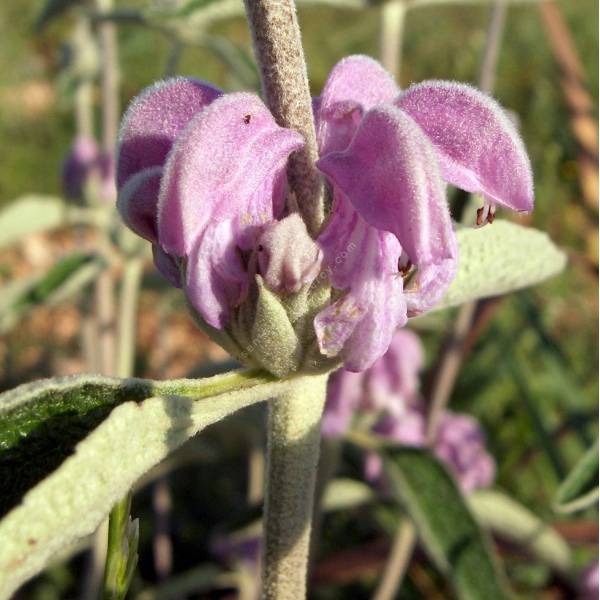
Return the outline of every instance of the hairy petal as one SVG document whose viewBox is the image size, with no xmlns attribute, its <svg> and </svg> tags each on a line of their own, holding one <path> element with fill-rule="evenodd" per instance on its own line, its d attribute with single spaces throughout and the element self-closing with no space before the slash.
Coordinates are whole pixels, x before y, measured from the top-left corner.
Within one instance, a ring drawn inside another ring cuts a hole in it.
<svg viewBox="0 0 600 600">
<path fill-rule="evenodd" d="M 281 214 L 284 197 L 284 171 L 289 154 L 303 145 L 303 138 L 299 133 L 279 127 L 266 107 L 256 95 L 244 93 L 221 96 L 192 120 L 187 128 L 178 138 L 167 160 L 161 186 L 158 209 L 158 237 L 163 250 L 178 256 L 184 256 L 191 252 L 198 238 L 211 221 L 232 220 L 232 233 L 241 238 L 244 249 L 252 243 L 251 232 L 259 225 L 272 220 Z"/>
<path fill-rule="evenodd" d="M 175 140 L 196 113 L 201 111 L 222 93 L 219 89 L 207 83 L 190 78 L 179 77 L 158 82 L 147 88 L 132 101 L 122 121 L 119 133 L 118 145 L 117 186 L 119 190 L 132 175 L 146 168 L 164 165 L 167 156 Z"/>
<path fill-rule="evenodd" d="M 437 149 L 443 177 L 450 183 L 470 192 L 482 193 L 492 202 L 517 211 L 532 211 L 534 202 L 533 180 L 530 162 L 523 143 L 516 128 L 500 105 L 492 98 L 468 85 L 445 81 L 426 81 L 411 87 L 399 96 L 395 104 L 413 118 L 427 135 Z"/>
<path fill-rule="evenodd" d="M 259 271 L 270 289 L 279 292 L 296 293 L 304 285 L 312 282 L 318 274 L 321 266 L 322 252 L 318 246 L 308 233 L 304 222 L 298 213 L 294 213 L 279 221 L 273 221 L 264 226 L 258 238 L 256 248 Z"/>
<path fill-rule="evenodd" d="M 181 276 L 179 267 L 175 259 L 163 251 L 157 244 L 153 244 L 152 248 L 154 264 L 160 273 L 174 286 L 178 288 L 182 288 Z"/>
<path fill-rule="evenodd" d="M 390 103 L 397 97 L 399 90 L 393 78 L 378 62 L 367 56 L 357 55 L 346 57 L 336 64 L 330 73 L 319 99 L 314 103 L 317 123 L 317 135 L 321 156 L 331 151 L 344 149 L 350 142 L 364 112 L 381 103 Z"/>
<path fill-rule="evenodd" d="M 209 325 L 221 329 L 225 326 L 230 316 L 232 308 L 236 306 L 243 300 L 249 286 L 249 277 L 234 244 L 233 220 L 225 220 L 207 227 L 197 239 L 187 259 L 184 288 L 189 301 Z"/>
<path fill-rule="evenodd" d="M 361 406 L 365 409 L 384 409 L 394 415 L 399 416 L 409 406 L 415 406 L 418 402 L 419 375 L 424 365 L 424 352 L 422 344 L 417 334 L 406 327 L 395 332 L 388 350 L 372 367 L 365 372 L 365 392 Z"/>
<path fill-rule="evenodd" d="M 341 368 L 330 376 L 327 388 L 327 397 L 322 420 L 322 431 L 325 436 L 336 437 L 344 434 L 349 427 L 362 393 L 363 374 L 350 372 Z"/>
<path fill-rule="evenodd" d="M 397 238 L 404 252 L 418 270 L 407 292 L 409 315 L 419 314 L 434 305 L 444 293 L 455 273 L 458 249 L 445 197 L 445 189 L 439 174 L 435 151 L 419 127 L 409 116 L 393 106 L 379 106 L 366 113 L 349 147 L 341 152 L 332 152 L 319 160 L 317 166 L 350 201 L 361 217 L 374 228 L 393 233 Z"/>
<path fill-rule="evenodd" d="M 317 241 L 324 253 L 324 263 L 331 285 L 340 290 L 348 290 L 344 296 L 318 314 L 314 324 L 321 353 L 330 356 L 342 356 L 345 368 L 351 371 L 361 371 L 367 368 L 386 352 L 395 329 L 406 323 L 406 304 L 403 297 L 403 282 L 396 269 L 401 252 L 400 245 L 393 235 L 368 225 L 353 208 L 348 200 L 337 193 L 330 221 Z"/>
<path fill-rule="evenodd" d="M 158 241 L 156 228 L 156 215 L 159 187 L 163 170 L 161 166 L 157 166 L 144 169 L 132 175 L 122 187 L 117 198 L 117 208 L 125 224 L 136 233 L 156 245 Z"/>
</svg>

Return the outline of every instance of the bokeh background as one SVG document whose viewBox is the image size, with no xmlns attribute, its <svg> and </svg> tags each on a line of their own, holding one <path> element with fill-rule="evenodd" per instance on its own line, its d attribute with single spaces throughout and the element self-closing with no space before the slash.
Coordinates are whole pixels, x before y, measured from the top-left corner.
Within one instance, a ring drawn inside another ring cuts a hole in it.
<svg viewBox="0 0 600 600">
<path fill-rule="evenodd" d="M 509 7 L 497 68 L 494 95 L 516 115 L 534 166 L 537 208 L 525 223 L 545 231 L 569 254 L 569 264 L 562 274 L 543 285 L 482 304 L 466 345 L 464 362 L 452 394 L 450 407 L 479 418 L 498 467 L 496 485 L 555 527 L 573 548 L 576 564 L 582 567 L 596 556 L 597 512 L 593 509 L 567 517 L 555 514 L 551 501 L 561 480 L 597 435 L 598 359 L 597 103 L 598 99 L 598 5 L 595 0 L 557 1 L 559 21 L 545 18 L 537 3 L 515 3 Z M 241 570 L 254 578 L 252 565 L 216 546 L 259 516 L 258 508 L 249 501 L 249 484 L 261 471 L 264 409 L 254 408 L 212 428 L 188 444 L 139 485 L 132 512 L 141 518 L 140 564 L 131 590 L 131 598 L 235 598 L 238 594 L 227 575 Z M 78 2 L 25 0 L 0 3 L 0 210 L 27 194 L 43 199 L 62 196 L 61 166 L 75 134 L 73 74 L 70 70 L 68 45 L 77 19 Z M 117 0 L 121 109 L 146 86 L 169 72 L 206 79 L 227 90 L 258 87 L 247 28 L 242 16 L 215 19 L 200 33 L 187 31 L 182 41 L 132 19 L 130 14 L 156 8 L 158 3 Z M 3 318 L 0 341 L 0 391 L 40 377 L 86 371 L 81 322 L 95 297 L 85 289 L 51 306 L 35 296 L 16 318 Z M 411 10 L 407 16 L 400 79 L 402 86 L 425 79 L 440 78 L 477 83 L 490 13 L 487 3 L 441 3 Z M 394 509 L 383 501 L 328 513 L 314 571 L 312 598 L 369 598 L 382 569 L 394 524 Z M 135 374 L 154 378 L 196 375 L 208 371 L 228 356 L 196 330 L 178 294 L 168 289 L 147 263 L 138 317 Z M 313 2 L 300 5 L 300 19 L 313 94 L 318 94 L 331 67 L 346 54 L 361 53 L 378 57 L 381 7 L 377 5 L 355 8 Z M 0 241 L 0 296 L 17 282 L 40 276 L 76 248 L 94 248 L 99 242 L 93 230 L 65 227 L 52 232 L 34 233 L 8 245 Z M 571 598 L 576 593 L 539 561 L 506 544 L 499 546 L 514 585 L 521 598 Z M 84 550 L 40 575 L 20 592 L 17 598 L 47 600 L 84 597 L 83 582 L 90 569 L 89 556 Z M 424 558 L 418 555 L 408 572 L 401 598 L 446 598 L 449 590 Z M 455 312 L 446 311 L 414 323 L 426 346 L 425 386 Z M 340 474 L 361 480 L 361 460 L 355 448 L 343 447 Z M 95 120 L 100 120 L 100 97 L 97 88 L 94 93 Z M 13 310 L 0 300 L 0 309 Z"/>
</svg>

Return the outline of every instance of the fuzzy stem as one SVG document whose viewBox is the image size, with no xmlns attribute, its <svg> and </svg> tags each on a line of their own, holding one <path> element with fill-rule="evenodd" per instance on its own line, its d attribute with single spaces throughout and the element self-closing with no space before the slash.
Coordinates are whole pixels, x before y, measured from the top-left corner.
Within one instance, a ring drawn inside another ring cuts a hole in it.
<svg viewBox="0 0 600 600">
<path fill-rule="evenodd" d="M 143 272 L 143 260 L 139 258 L 133 258 L 126 261 L 122 279 L 119 303 L 119 320 L 117 362 L 116 374 L 121 377 L 131 377 L 134 371 L 136 323 L 140 286 Z"/>
<path fill-rule="evenodd" d="M 327 376 L 305 376 L 291 388 L 269 404 L 266 495 L 264 513 L 264 553 L 263 600 L 301 600 L 305 598 L 309 548 L 315 481 L 320 445 L 320 421 L 325 401 Z"/>
<path fill-rule="evenodd" d="M 253 39 L 254 51 L 261 76 L 264 98 L 275 119 L 280 126 L 296 130 L 302 134 L 305 140 L 305 146 L 290 157 L 288 177 L 295 200 L 311 234 L 316 235 L 323 220 L 322 182 L 315 165 L 318 153 L 307 72 L 294 0 L 245 0 L 246 12 Z"/>
<path fill-rule="evenodd" d="M 404 0 L 389 0 L 383 4 L 381 11 L 380 54 L 382 65 L 394 76 L 396 80 L 399 80 L 400 70 L 402 55 L 405 18 L 407 10 L 406 5 Z"/>
</svg>

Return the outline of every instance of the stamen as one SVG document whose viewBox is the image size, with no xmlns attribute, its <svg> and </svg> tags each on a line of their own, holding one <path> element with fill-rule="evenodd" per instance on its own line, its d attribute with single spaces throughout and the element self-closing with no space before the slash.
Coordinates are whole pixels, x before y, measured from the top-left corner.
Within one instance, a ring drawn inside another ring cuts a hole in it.
<svg viewBox="0 0 600 600">
<path fill-rule="evenodd" d="M 398 261 L 398 267 L 399 275 L 404 278 L 412 274 L 415 269 L 413 264 L 410 258 L 407 253 L 403 251 Z"/>
<path fill-rule="evenodd" d="M 484 206 L 478 209 L 477 210 L 476 225 L 481 226 L 486 223 L 492 224 L 495 218 L 495 205 L 487 200 L 484 201 Z"/>
</svg>

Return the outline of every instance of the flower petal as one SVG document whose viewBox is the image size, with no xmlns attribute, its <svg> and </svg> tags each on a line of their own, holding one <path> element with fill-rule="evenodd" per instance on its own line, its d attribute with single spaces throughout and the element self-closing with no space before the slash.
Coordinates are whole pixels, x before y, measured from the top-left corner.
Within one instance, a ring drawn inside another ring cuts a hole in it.
<svg viewBox="0 0 600 600">
<path fill-rule="evenodd" d="M 257 259 L 260 273 L 268 287 L 274 291 L 282 293 L 297 293 L 303 285 L 311 283 L 319 273 L 322 259 L 322 251 L 308 233 L 304 222 L 298 213 L 294 213 L 279 221 L 272 221 L 263 227 L 257 241 Z"/>
<path fill-rule="evenodd" d="M 408 291 L 410 295 L 409 314 L 414 315 L 427 309 L 437 302 L 446 290 L 455 272 L 458 248 L 445 198 L 445 189 L 440 177 L 436 158 L 433 148 L 416 123 L 407 115 L 393 106 L 379 106 L 366 113 L 349 147 L 344 151 L 330 153 L 319 160 L 317 166 L 351 202 L 358 213 L 368 224 L 380 230 L 392 232 L 399 241 L 403 251 L 417 268 L 417 273 Z"/>
<path fill-rule="evenodd" d="M 321 156 L 331 151 L 344 149 L 350 142 L 364 112 L 378 104 L 391 102 L 397 97 L 399 90 L 393 78 L 378 62 L 367 56 L 357 55 L 344 58 L 334 66 L 326 82 L 321 95 L 315 103 L 317 119 L 317 134 Z"/>
<path fill-rule="evenodd" d="M 182 287 L 180 270 L 176 261 L 169 255 L 164 252 L 157 244 L 153 244 L 152 248 L 154 263 L 156 267 L 163 276 L 174 286 L 178 288 Z"/>
<path fill-rule="evenodd" d="M 425 81 L 410 88 L 399 96 L 395 104 L 411 116 L 428 136 L 438 151 L 443 177 L 452 184 L 471 192 L 482 193 L 493 202 L 518 211 L 531 211 L 534 203 L 533 182 L 531 167 L 524 145 L 515 127 L 500 105 L 492 98 L 468 85 L 445 81 Z"/>
<path fill-rule="evenodd" d="M 330 376 L 327 388 L 327 398 L 322 421 L 322 431 L 325 436 L 336 437 L 344 434 L 349 426 L 362 393 L 362 386 L 363 374 L 349 372 L 341 368 Z"/>
<path fill-rule="evenodd" d="M 117 188 L 121 188 L 130 176 L 143 169 L 156 166 L 162 166 L 176 138 L 192 118 L 196 114 L 221 95 L 221 91 L 209 84 L 192 78 L 179 77 L 158 82 L 147 88 L 132 101 L 122 121 L 119 133 L 117 177 Z"/>
<path fill-rule="evenodd" d="M 285 168 L 289 154 L 303 145 L 303 138 L 299 133 L 279 127 L 266 107 L 258 97 L 252 94 L 240 93 L 220 97 L 191 121 L 188 127 L 178 138 L 168 158 L 161 186 L 158 209 L 158 237 L 163 250 L 180 257 L 188 254 L 209 222 L 234 219 L 234 234 L 245 238 L 240 244 L 247 247 L 250 243 L 252 230 L 280 215 L 283 207 L 285 187 Z"/>
<path fill-rule="evenodd" d="M 131 176 L 121 188 L 117 200 L 117 207 L 125 224 L 139 235 L 156 244 L 157 243 L 156 218 L 158 195 L 163 168 L 159 166 L 144 169 Z"/>
<path fill-rule="evenodd" d="M 188 300 L 209 325 L 221 329 L 226 325 L 231 313 L 231 309 L 241 302 L 248 288 L 249 278 L 235 245 L 235 236 L 232 230 L 234 226 L 232 220 L 225 220 L 206 228 L 196 241 L 187 259 L 186 272 L 184 287 Z"/>
<path fill-rule="evenodd" d="M 391 415 L 400 416 L 408 407 L 417 404 L 417 394 L 419 383 L 419 375 L 424 363 L 424 352 L 422 344 L 418 336 L 408 328 L 403 328 L 395 332 L 388 350 L 365 374 L 365 391 L 361 408 L 368 409 L 387 410 Z"/>
<path fill-rule="evenodd" d="M 362 371 L 370 366 L 385 353 L 389 346 L 394 331 L 406 323 L 406 304 L 403 297 L 403 282 L 396 270 L 401 251 L 400 245 L 392 234 L 378 230 L 366 223 L 343 196 L 338 193 L 335 199 L 332 215 L 328 224 L 317 241 L 324 253 L 324 262 L 331 284 L 339 290 L 347 290 L 346 295 L 320 312 L 314 322 L 317 338 L 321 352 L 327 356 L 342 356 L 345 368 L 351 371 Z"/>
</svg>

